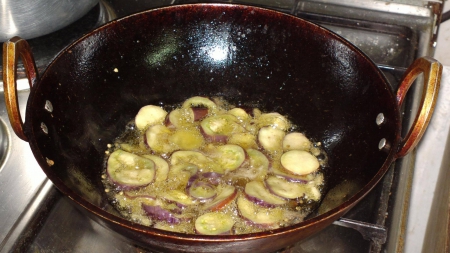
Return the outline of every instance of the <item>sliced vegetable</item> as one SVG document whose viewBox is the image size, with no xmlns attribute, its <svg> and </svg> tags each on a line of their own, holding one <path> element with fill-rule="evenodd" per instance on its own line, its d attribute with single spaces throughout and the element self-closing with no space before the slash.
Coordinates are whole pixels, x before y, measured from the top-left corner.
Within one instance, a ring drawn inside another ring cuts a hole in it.
<svg viewBox="0 0 450 253">
<path fill-rule="evenodd" d="M 297 132 L 288 133 L 292 126 L 285 116 L 275 112 L 263 113 L 256 107 L 236 107 L 221 98 L 209 98 L 199 96 L 188 99 L 169 113 L 158 106 L 144 106 L 135 118 L 136 129 L 131 125 L 127 125 L 125 133 L 117 138 L 114 144 L 108 144 L 106 176 L 102 175 L 108 197 L 113 199 L 118 211 L 133 222 L 166 230 L 190 234 L 194 233 L 208 235 L 253 233 L 301 222 L 308 213 L 317 206 L 321 197 L 324 181 L 320 166 L 326 167 L 328 161 L 320 142 L 313 143 L 301 133 Z M 110 151 L 121 148 L 116 153 Z"/>
<path fill-rule="evenodd" d="M 171 155 L 170 160 L 170 164 L 173 165 L 182 164 L 180 163 L 187 164 L 193 164 L 201 168 L 206 168 L 211 163 L 211 159 L 202 153 L 197 151 L 176 151 Z"/>
<path fill-rule="evenodd" d="M 169 177 L 172 176 L 174 176 L 182 174 L 186 174 L 190 177 L 198 172 L 199 168 L 195 164 L 185 163 L 178 163 L 180 164 L 172 165 L 170 166 L 169 173 Z"/>
<path fill-rule="evenodd" d="M 281 167 L 275 166 L 277 164 L 273 164 L 273 165 L 271 168 L 271 172 L 273 172 L 273 174 L 277 176 L 282 177 L 286 180 L 290 182 L 303 183 L 307 183 L 315 178 L 315 177 L 314 173 L 312 173 L 304 175 L 296 175 L 291 172 L 288 171 Z"/>
<path fill-rule="evenodd" d="M 274 112 L 272 113 L 264 113 L 259 116 L 257 120 L 257 124 L 260 128 L 268 126 L 284 131 L 288 130 L 290 126 L 289 122 L 285 117 L 278 113 Z"/>
<path fill-rule="evenodd" d="M 237 200 L 237 204 L 240 215 L 244 218 L 255 224 L 261 225 L 269 227 L 277 227 L 279 222 L 283 221 L 284 216 L 282 208 L 264 208 L 257 205 L 248 200 L 244 197 L 239 197 Z"/>
<path fill-rule="evenodd" d="M 259 130 L 258 135 L 258 140 L 262 147 L 266 150 L 270 152 L 282 151 L 282 141 L 285 135 L 285 132 L 277 128 L 276 128 L 269 126 L 268 127 L 264 127 Z"/>
<path fill-rule="evenodd" d="M 246 152 L 248 156 L 248 166 L 243 166 L 234 171 L 230 175 L 232 181 L 239 185 L 244 185 L 250 180 L 258 180 L 263 181 L 266 176 L 268 172 L 269 162 L 268 158 L 261 152 L 257 150 L 253 149 L 247 149 Z"/>
<path fill-rule="evenodd" d="M 177 129 L 168 139 L 169 142 L 172 143 L 180 149 L 185 150 L 194 150 L 199 148 L 203 145 L 204 141 L 203 137 L 198 130 L 194 129 Z"/>
<path fill-rule="evenodd" d="M 201 173 L 197 173 L 191 176 L 191 177 L 188 182 L 187 187 L 190 187 L 193 183 L 197 181 L 201 181 L 209 183 L 215 186 L 217 186 L 219 183 L 222 176 L 222 174 L 214 172 L 203 172 Z"/>
<path fill-rule="evenodd" d="M 179 163 L 181 164 L 171 165 L 170 167 L 168 177 L 168 183 L 171 189 L 175 189 L 187 186 L 190 178 L 197 173 L 199 169 L 196 165 L 187 163 Z"/>
<path fill-rule="evenodd" d="M 179 128 L 192 125 L 194 121 L 194 113 L 192 109 L 190 108 L 179 108 L 181 109 L 176 109 L 170 112 L 167 117 L 166 120 L 166 125 L 169 126 L 173 126 L 177 128 Z"/>
<path fill-rule="evenodd" d="M 149 105 L 142 107 L 137 114 L 135 118 L 135 123 L 137 128 L 142 131 L 146 129 L 149 126 L 157 124 L 163 123 L 166 117 L 167 113 L 165 110 L 160 107 L 152 105 Z"/>
<path fill-rule="evenodd" d="M 220 180 L 223 175 L 219 173 L 213 172 L 203 172 L 201 175 L 202 178 L 206 179 L 206 181 L 214 185 L 218 185 L 220 182 Z"/>
<path fill-rule="evenodd" d="M 317 187 L 316 185 L 312 184 L 308 184 L 306 185 L 307 189 L 307 193 L 306 191 L 305 196 L 308 200 L 309 199 L 316 201 L 319 201 L 321 197 L 322 194 L 321 193 Z"/>
<path fill-rule="evenodd" d="M 204 107 L 212 109 L 214 109 L 216 108 L 216 104 L 208 98 L 199 96 L 194 96 L 196 97 L 192 97 L 186 100 L 185 101 L 182 106 L 183 108 L 196 107 Z"/>
<path fill-rule="evenodd" d="M 110 179 L 115 185 L 118 189 L 129 190 L 134 189 L 145 186 L 153 182 L 155 175 L 155 165 L 153 161 L 136 155 L 119 149 L 113 152 L 110 156 L 107 163 L 107 174 Z"/>
<path fill-rule="evenodd" d="M 153 155 L 143 155 L 142 157 L 152 160 L 155 164 L 156 173 L 155 180 L 156 182 L 160 182 L 166 180 L 168 176 L 169 170 L 169 164 L 164 159 L 159 156 Z"/>
<path fill-rule="evenodd" d="M 228 113 L 232 115 L 233 115 L 240 120 L 246 120 L 250 117 L 249 115 L 244 109 L 240 108 L 234 108 L 228 111 Z"/>
<path fill-rule="evenodd" d="M 142 208 L 147 215 L 151 218 L 156 220 L 165 221 L 172 224 L 178 224 L 184 221 L 186 221 L 190 219 L 190 217 L 189 216 L 181 215 L 176 214 L 158 205 L 150 205 L 142 204 Z"/>
<path fill-rule="evenodd" d="M 265 181 L 266 184 L 269 190 L 274 194 L 281 197 L 289 199 L 295 199 L 304 196 L 306 191 L 307 191 L 307 187 L 306 184 L 297 183 L 289 182 L 284 179 L 274 176 L 269 176 Z"/>
<path fill-rule="evenodd" d="M 212 213 L 207 213 L 200 216 L 196 219 L 195 224 L 195 229 L 198 234 L 209 235 L 214 235 L 231 234 L 231 231 L 234 225 L 234 220 L 230 215 L 223 213 L 214 212 Z"/>
<path fill-rule="evenodd" d="M 210 202 L 206 203 L 203 207 L 204 210 L 210 210 L 215 211 L 219 210 L 223 208 L 234 200 L 237 195 L 238 191 L 237 190 L 234 186 L 228 185 L 222 185 L 217 188 L 218 193 L 216 197 Z"/>
<path fill-rule="evenodd" d="M 203 135 L 204 139 L 210 142 L 217 143 L 227 143 L 228 141 L 228 137 L 227 135 L 219 134 L 210 135 L 205 132 L 203 128 L 200 128 L 201 132 Z"/>
<path fill-rule="evenodd" d="M 193 184 L 188 187 L 188 194 L 192 197 L 196 199 L 203 200 L 211 199 L 215 197 L 217 195 L 216 188 L 215 186 L 207 182 L 201 181 L 195 181 Z"/>
<path fill-rule="evenodd" d="M 290 150 L 302 150 L 309 151 L 312 144 L 310 140 L 303 134 L 298 132 L 293 132 L 288 134 L 284 137 L 282 145 L 283 145 L 283 150 L 287 151 Z"/>
<path fill-rule="evenodd" d="M 209 111 L 209 109 L 207 108 L 197 107 L 191 108 L 192 111 L 194 116 L 194 121 L 198 121 L 202 119 L 208 115 Z"/>
<path fill-rule="evenodd" d="M 156 198 L 156 196 L 146 195 L 139 194 L 137 195 L 133 193 L 124 191 L 115 195 L 116 203 L 121 206 L 124 207 L 129 210 L 133 213 L 140 214 L 142 208 L 142 204 L 151 205 L 161 205 L 162 201 Z"/>
<path fill-rule="evenodd" d="M 173 144 L 168 141 L 170 136 L 171 136 L 172 132 L 170 129 L 163 125 L 154 125 L 150 127 L 149 127 L 146 132 L 146 138 L 147 144 L 154 152 L 162 154 L 165 154 L 173 152 L 176 148 Z"/>
<path fill-rule="evenodd" d="M 206 118 L 201 121 L 201 129 L 203 134 L 206 139 L 212 142 L 216 142 L 227 143 L 228 137 L 233 134 L 240 133 L 244 132 L 244 128 L 239 124 L 239 120 L 234 116 L 230 114 L 223 114 L 211 116 Z"/>
<path fill-rule="evenodd" d="M 238 133 L 231 136 L 229 138 L 227 143 L 230 144 L 235 144 L 240 146 L 245 149 L 247 149 L 251 148 L 256 149 L 258 146 L 256 140 L 256 136 L 253 134 L 246 132 L 244 133 Z"/>
<path fill-rule="evenodd" d="M 247 198 L 254 203 L 255 203 L 262 206 L 268 207 L 272 207 L 285 204 L 288 202 L 278 196 L 272 194 L 265 186 L 263 182 L 259 181 L 252 181 L 248 183 L 247 183 L 244 190 L 245 193 Z"/>
<path fill-rule="evenodd" d="M 281 157 L 281 163 L 282 167 L 296 175 L 304 175 L 309 174 L 319 169 L 320 165 L 318 159 L 307 151 L 297 150 L 292 150 L 284 153 Z"/>
<path fill-rule="evenodd" d="M 246 158 L 246 154 L 243 148 L 237 145 L 229 144 L 217 147 L 217 151 L 213 154 L 215 161 L 220 165 L 216 169 L 220 173 L 224 173 L 235 170 L 242 165 Z"/>
<path fill-rule="evenodd" d="M 162 198 L 166 199 L 166 200 L 177 204 L 177 206 L 182 207 L 184 207 L 195 204 L 195 200 L 193 199 L 188 195 L 181 191 L 177 190 L 170 190 L 170 191 L 162 193 L 161 196 Z"/>
<path fill-rule="evenodd" d="M 269 160 L 266 155 L 265 155 L 261 152 L 255 149 L 247 149 L 246 151 L 248 155 L 250 163 L 250 168 L 251 168 L 255 178 L 259 178 L 263 177 L 267 174 L 269 165 Z"/>
</svg>

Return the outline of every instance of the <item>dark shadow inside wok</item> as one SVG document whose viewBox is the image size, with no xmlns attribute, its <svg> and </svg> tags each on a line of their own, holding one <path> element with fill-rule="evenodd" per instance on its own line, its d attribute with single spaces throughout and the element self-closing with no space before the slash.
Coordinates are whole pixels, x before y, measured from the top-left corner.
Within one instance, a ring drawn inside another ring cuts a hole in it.
<svg viewBox="0 0 450 253">
<path fill-rule="evenodd" d="M 101 181 L 105 152 L 108 143 L 112 143 L 142 106 L 149 104 L 166 105 L 178 103 L 192 96 L 222 96 L 233 104 L 257 106 L 267 111 L 275 111 L 286 115 L 311 139 L 321 142 L 329 157 L 328 190 L 344 182 L 356 185 L 358 190 L 365 186 L 379 173 L 389 154 L 378 149 L 378 142 L 385 137 L 391 144 L 396 142 L 399 117 L 393 94 L 384 78 L 372 62 L 346 41 L 317 26 L 286 15 L 254 8 L 218 6 L 197 8 L 190 6 L 154 11 L 113 22 L 83 38 L 62 53 L 49 67 L 30 97 L 27 110 L 28 131 L 33 137 L 31 145 L 44 170 L 58 188 L 78 201 L 86 201 L 105 209 L 108 205 Z M 375 119 L 380 112 L 387 118 L 383 125 L 377 126 Z M 50 113 L 43 108 L 48 99 L 55 109 Z M 41 122 L 48 126 L 48 135 L 41 130 Z M 55 162 L 53 166 L 46 166 L 47 158 Z"/>
</svg>

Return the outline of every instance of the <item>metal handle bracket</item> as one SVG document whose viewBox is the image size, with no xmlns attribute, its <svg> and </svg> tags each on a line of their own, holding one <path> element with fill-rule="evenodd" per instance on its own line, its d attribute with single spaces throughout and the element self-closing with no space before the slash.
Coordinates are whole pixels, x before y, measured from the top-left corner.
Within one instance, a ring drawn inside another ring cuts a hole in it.
<svg viewBox="0 0 450 253">
<path fill-rule="evenodd" d="M 5 101 L 8 115 L 12 128 L 18 137 L 25 141 L 29 141 L 23 130 L 23 123 L 19 108 L 19 103 L 17 93 L 17 66 L 19 55 L 23 63 L 30 87 L 31 88 L 35 85 L 39 77 L 33 56 L 29 44 L 24 40 L 19 37 L 14 37 L 3 44 L 3 80 Z"/>
<path fill-rule="evenodd" d="M 403 157 L 416 147 L 423 135 L 431 119 L 437 100 L 442 72 L 443 66 L 433 58 L 425 56 L 416 60 L 406 71 L 397 93 L 397 101 L 399 108 L 402 105 L 406 96 L 407 92 L 417 77 L 423 72 L 424 82 L 422 96 L 419 107 L 420 108 L 410 129 L 402 141 L 396 155 L 397 158 Z"/>
</svg>

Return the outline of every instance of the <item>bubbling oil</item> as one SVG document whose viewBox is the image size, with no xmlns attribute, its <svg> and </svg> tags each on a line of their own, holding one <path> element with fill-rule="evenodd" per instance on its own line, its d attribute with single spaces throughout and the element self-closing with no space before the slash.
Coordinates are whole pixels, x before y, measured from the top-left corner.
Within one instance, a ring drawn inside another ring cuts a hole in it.
<svg viewBox="0 0 450 253">
<path fill-rule="evenodd" d="M 231 185 L 236 188 L 237 193 L 234 199 L 219 209 L 214 211 L 203 208 L 212 199 L 193 199 L 193 203 L 189 205 L 182 205 L 164 197 L 166 193 L 173 191 L 187 193 L 187 186 L 190 182 L 191 177 L 200 173 L 214 172 L 215 164 L 201 166 L 197 166 L 194 173 L 180 173 L 176 175 L 171 175 L 171 153 L 158 153 L 151 149 L 147 143 L 145 132 L 137 129 L 133 120 L 128 123 L 123 133 L 115 140 L 114 144 L 108 145 L 106 152 L 104 173 L 102 179 L 106 193 L 111 202 L 123 217 L 136 223 L 160 229 L 182 233 L 193 234 L 198 232 L 195 227 L 196 218 L 208 212 L 218 212 L 229 214 L 235 223 L 229 234 L 244 234 L 264 231 L 281 227 L 289 226 L 303 221 L 305 217 L 317 208 L 322 197 L 325 182 L 323 174 L 327 165 L 327 156 L 321 147 L 320 142 L 312 142 L 308 150 L 313 155 L 318 158 L 320 168 L 316 171 L 303 177 L 305 181 L 299 183 L 305 193 L 301 197 L 294 199 L 287 199 L 285 204 L 273 206 L 269 205 L 252 204 L 256 214 L 265 213 L 269 216 L 275 211 L 283 212 L 283 218 L 274 223 L 266 224 L 256 222 L 243 217 L 236 202 L 237 198 L 246 198 L 245 186 L 253 180 L 263 180 L 270 176 L 279 176 L 274 169 L 278 166 L 280 157 L 283 153 L 283 149 L 266 152 L 258 143 L 254 148 L 264 154 L 270 162 L 266 172 L 256 179 L 251 176 L 260 173 L 261 166 L 251 166 L 247 161 L 238 169 L 231 171 L 227 171 L 216 180 L 214 185 L 218 191 L 226 186 Z M 168 175 L 165 180 L 151 183 L 145 186 L 124 189 L 112 181 L 107 172 L 108 156 L 118 149 L 140 156 L 149 155 L 158 155 L 170 166 Z M 252 116 L 247 119 L 239 119 L 240 124 L 250 134 L 257 136 L 258 127 L 254 119 L 264 114 L 259 108 L 253 108 Z M 144 209 L 144 205 L 153 206 L 158 206 L 176 217 L 176 221 L 160 219 L 148 214 Z M 220 115 L 236 107 L 230 104 L 222 98 L 214 98 L 213 100 L 217 106 L 214 115 Z M 224 143 L 215 143 L 204 139 L 203 145 L 194 151 L 208 153 Z M 185 125 L 178 126 L 179 130 L 200 129 L 199 123 L 191 122 Z M 287 133 L 297 131 L 299 127 L 289 122 Z M 164 106 L 173 110 L 181 108 L 183 104 Z M 168 122 L 161 122 L 163 126 Z"/>
</svg>

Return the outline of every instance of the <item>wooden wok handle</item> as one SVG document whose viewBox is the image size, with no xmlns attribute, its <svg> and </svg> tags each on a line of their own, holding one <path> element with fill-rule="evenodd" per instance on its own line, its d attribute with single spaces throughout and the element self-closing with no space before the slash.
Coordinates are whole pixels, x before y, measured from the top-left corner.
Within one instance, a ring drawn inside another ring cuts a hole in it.
<svg viewBox="0 0 450 253">
<path fill-rule="evenodd" d="M 38 80 L 38 74 L 34 59 L 31 53 L 31 50 L 27 42 L 19 37 L 14 37 L 3 44 L 3 80 L 5 101 L 8 115 L 12 127 L 17 136 L 23 140 L 28 142 L 28 139 L 24 133 L 23 128 L 23 122 L 20 113 L 17 92 L 17 85 L 16 81 L 17 77 L 17 69 L 18 55 L 22 60 L 29 83 L 31 89 Z"/>
<path fill-rule="evenodd" d="M 414 148 L 415 148 L 422 137 L 429 123 L 435 107 L 438 95 L 442 70 L 442 65 L 437 61 L 430 57 L 423 57 L 416 60 L 407 70 L 397 92 L 397 102 L 400 108 L 403 103 L 407 92 L 416 78 L 423 72 L 424 85 L 423 88 L 422 96 L 417 115 L 409 131 L 402 141 L 396 156 L 398 158 L 402 157 L 409 153 Z"/>
</svg>

